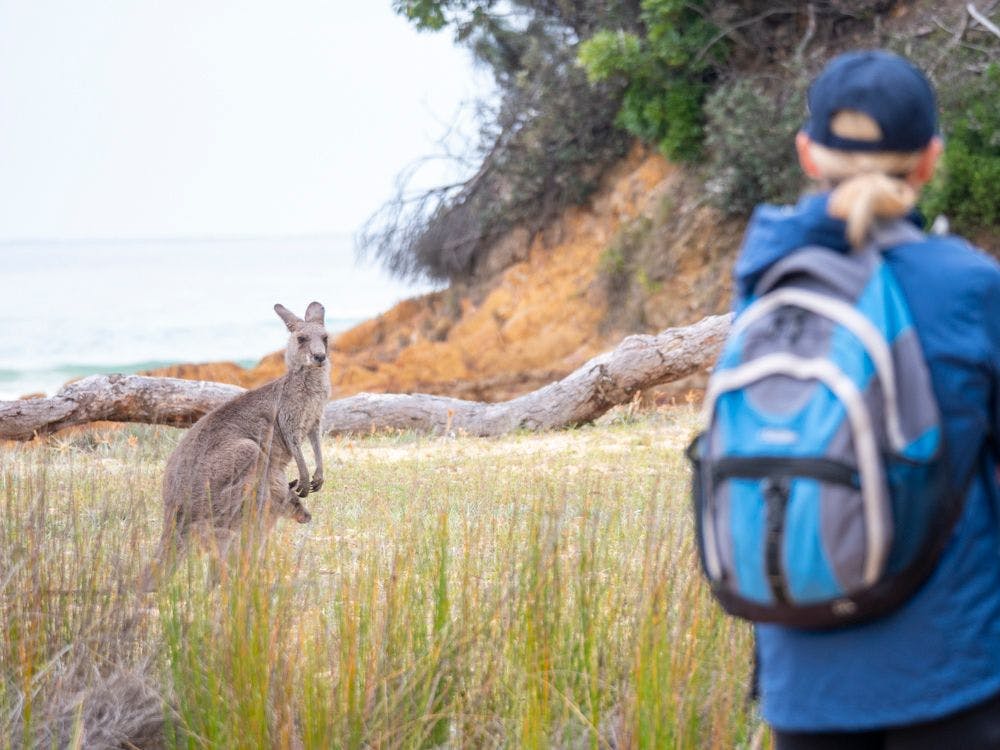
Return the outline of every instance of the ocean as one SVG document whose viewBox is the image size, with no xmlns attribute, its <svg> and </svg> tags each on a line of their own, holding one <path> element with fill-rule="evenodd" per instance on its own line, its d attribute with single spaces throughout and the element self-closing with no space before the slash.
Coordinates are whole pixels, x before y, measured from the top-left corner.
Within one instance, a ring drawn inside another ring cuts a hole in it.
<svg viewBox="0 0 1000 750">
<path fill-rule="evenodd" d="M 408 285 L 392 279 L 377 265 L 357 262 L 350 235 L 302 238 L 75 241 L 0 243 L 0 401 L 32 393 L 52 395 L 69 379 L 96 373 L 132 373 L 178 362 L 234 361 L 248 367 L 269 353 L 283 347 L 288 334 L 272 307 L 278 301 L 301 316 L 310 300 L 324 303 L 328 331 L 337 333 L 390 308 L 396 301 L 432 290 L 430 285 Z"/>
</svg>

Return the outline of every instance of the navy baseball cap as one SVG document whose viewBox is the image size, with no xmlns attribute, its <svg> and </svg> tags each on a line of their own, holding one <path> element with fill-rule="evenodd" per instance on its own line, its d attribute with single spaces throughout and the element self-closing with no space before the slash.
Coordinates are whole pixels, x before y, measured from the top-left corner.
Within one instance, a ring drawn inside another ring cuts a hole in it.
<svg viewBox="0 0 1000 750">
<path fill-rule="evenodd" d="M 937 132 L 937 109 L 933 88 L 923 73 L 906 59 L 882 49 L 841 54 L 829 62 L 810 87 L 808 94 L 808 118 L 803 130 L 813 141 L 833 149 L 853 151 L 915 152 L 925 147 Z M 869 115 L 879 126 L 882 135 L 879 140 L 861 140 L 841 137 L 831 131 L 831 120 L 841 110 L 854 110 Z"/>
</svg>

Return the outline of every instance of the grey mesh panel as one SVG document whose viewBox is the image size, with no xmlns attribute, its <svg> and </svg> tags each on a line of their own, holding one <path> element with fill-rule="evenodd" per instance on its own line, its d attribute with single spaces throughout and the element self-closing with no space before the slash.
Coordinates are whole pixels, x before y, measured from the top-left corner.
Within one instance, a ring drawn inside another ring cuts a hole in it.
<svg viewBox="0 0 1000 750">
<path fill-rule="evenodd" d="M 837 485 L 821 484 L 820 499 L 821 538 L 824 550 L 840 585 L 849 592 L 860 587 L 863 582 L 863 564 L 865 557 L 866 544 L 861 494 L 854 489 Z"/>
<path fill-rule="evenodd" d="M 840 425 L 838 430 L 831 440 L 827 447 L 826 456 L 831 459 L 845 462 L 854 465 L 853 457 L 854 456 L 852 431 L 848 421 L 844 420 Z"/>
<path fill-rule="evenodd" d="M 828 445 L 826 454 L 828 458 L 846 463 L 853 466 L 857 463 L 854 459 L 855 454 L 852 431 L 846 419 L 840 426 Z M 886 503 L 882 509 L 887 533 L 891 535 L 893 527 L 891 503 Z M 882 492 L 884 497 L 889 498 L 889 491 L 883 463 L 879 462 L 879 476 L 874 479 L 882 485 Z M 830 511 L 824 506 L 821 512 L 822 521 L 825 528 L 827 515 Z M 823 493 L 835 486 L 823 485 Z M 856 492 L 847 488 L 843 488 L 847 493 Z M 824 542 L 826 539 L 826 531 L 824 527 Z M 859 559 L 858 564 L 860 570 L 861 563 Z M 886 543 L 891 543 L 891 537 Z M 882 410 L 878 410 L 879 416 Z M 832 548 L 827 546 L 828 550 Z"/>
<path fill-rule="evenodd" d="M 814 381 L 800 380 L 786 376 L 774 375 L 750 385 L 744 389 L 749 402 L 754 408 L 777 415 L 792 414 L 804 407 L 813 396 L 820 384 Z"/>
<path fill-rule="evenodd" d="M 833 322 L 820 316 L 788 308 L 776 311 L 766 318 L 754 324 L 746 331 L 744 341 L 744 354 L 747 361 L 780 351 L 790 351 L 799 356 L 810 358 L 826 356 L 829 351 L 834 326 Z M 802 408 L 812 396 L 819 385 L 815 382 L 780 376 L 773 376 L 747 387 L 745 392 L 751 405 L 760 410 L 765 410 L 775 414 L 790 414 Z M 793 316 L 797 316 L 801 321 L 802 328 L 794 346 L 790 347 L 779 334 L 790 330 L 787 321 Z"/>
<path fill-rule="evenodd" d="M 806 359 L 828 355 L 835 323 L 825 317 L 795 308 L 787 307 L 773 312 L 768 316 L 750 326 L 744 335 L 743 351 L 745 361 L 778 351 L 788 351 Z M 796 337 L 793 342 L 787 339 L 794 333 Z"/>
<path fill-rule="evenodd" d="M 852 459 L 856 455 L 853 445 L 853 438 L 850 424 L 845 420 L 840 426 L 828 445 L 826 456 L 831 459 L 843 462 L 853 466 L 857 463 Z M 888 496 L 888 489 L 884 472 L 884 467 L 880 467 L 881 475 L 878 480 L 883 484 L 885 496 Z"/>
<path fill-rule="evenodd" d="M 925 431 L 939 422 L 938 414 L 929 375 L 915 330 L 910 328 L 899 335 L 893 345 L 893 356 L 896 363 L 897 385 L 899 394 L 901 427 L 906 439 L 912 440 L 922 435 Z"/>
</svg>

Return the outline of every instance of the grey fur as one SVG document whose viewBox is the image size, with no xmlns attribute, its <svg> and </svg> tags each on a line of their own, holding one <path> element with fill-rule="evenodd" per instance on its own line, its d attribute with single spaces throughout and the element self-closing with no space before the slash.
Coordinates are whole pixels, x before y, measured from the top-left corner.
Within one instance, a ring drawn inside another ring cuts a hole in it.
<svg viewBox="0 0 1000 750">
<path fill-rule="evenodd" d="M 255 500 L 268 529 L 280 515 L 305 523 L 312 518 L 300 499 L 320 489 L 324 481 L 320 434 L 321 415 L 330 395 L 330 370 L 323 306 L 312 301 L 302 320 L 278 303 L 273 307 L 290 332 L 285 354 L 287 372 L 283 377 L 240 395 L 205 415 L 187 432 L 168 460 L 163 481 L 164 524 L 158 559 L 181 552 L 193 535 L 208 535 L 223 555 L 239 529 L 247 501 Z M 314 455 L 316 468 L 311 480 L 301 446 L 308 436 Z M 294 460 L 298 476 L 291 482 L 286 481 L 285 468 Z"/>
</svg>

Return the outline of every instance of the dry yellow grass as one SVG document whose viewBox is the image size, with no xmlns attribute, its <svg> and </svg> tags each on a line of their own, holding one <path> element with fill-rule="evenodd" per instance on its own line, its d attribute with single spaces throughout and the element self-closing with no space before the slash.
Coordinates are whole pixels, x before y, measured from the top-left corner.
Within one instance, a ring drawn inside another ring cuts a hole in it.
<svg viewBox="0 0 1000 750">
<path fill-rule="evenodd" d="M 744 704 L 751 649 L 748 629 L 721 616 L 702 585 L 692 545 L 683 449 L 696 424 L 690 407 L 632 418 L 624 411 L 597 426 L 545 435 L 520 434 L 492 440 L 400 434 L 326 442 L 328 486 L 307 501 L 315 519 L 309 526 L 281 525 L 265 545 L 243 544 L 214 587 L 207 584 L 212 560 L 195 553 L 155 595 L 137 596 L 133 585 L 159 533 L 159 482 L 166 457 L 180 434 L 170 429 L 138 428 L 88 434 L 0 452 L 0 747 L 153 745 L 195 747 L 502 747 L 629 748 L 744 747 L 760 722 Z"/>
</svg>

